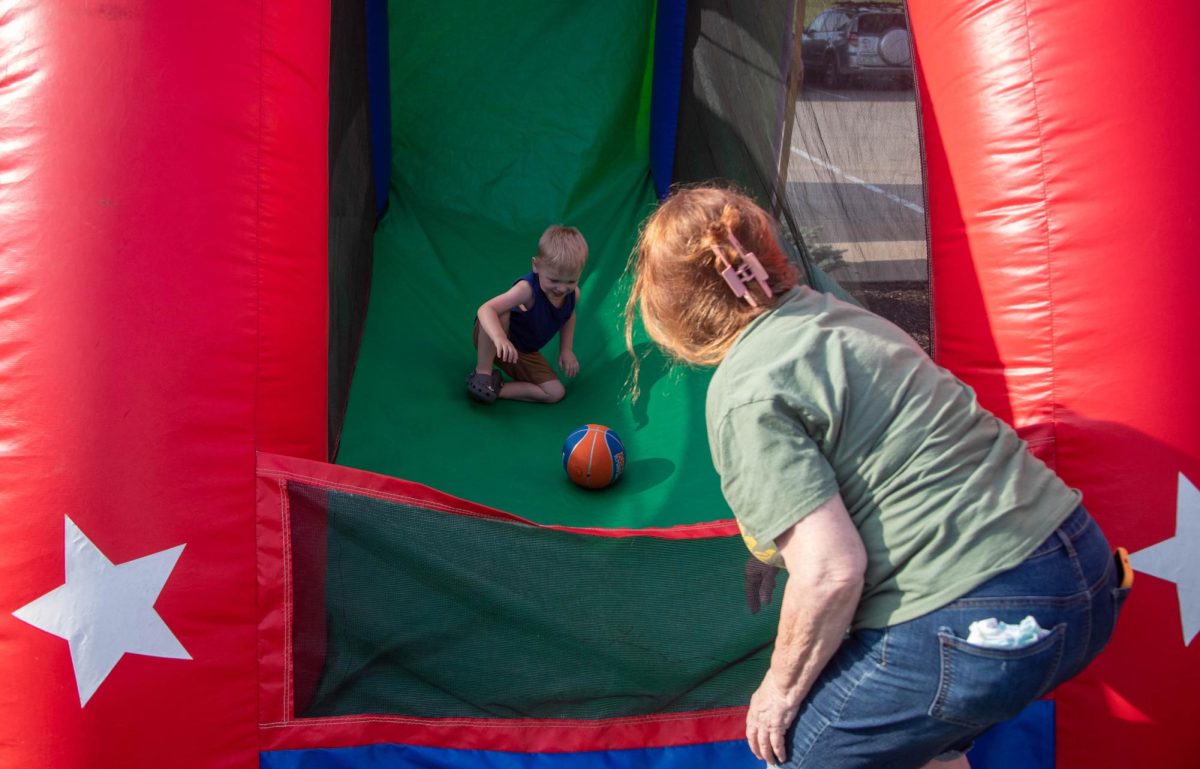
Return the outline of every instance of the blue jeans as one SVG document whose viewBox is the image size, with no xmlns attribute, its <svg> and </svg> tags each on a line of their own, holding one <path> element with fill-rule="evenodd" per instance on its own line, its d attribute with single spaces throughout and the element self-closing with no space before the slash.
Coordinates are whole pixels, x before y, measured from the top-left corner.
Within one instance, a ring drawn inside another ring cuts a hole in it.
<svg viewBox="0 0 1200 769">
<path fill-rule="evenodd" d="M 878 630 L 862 630 L 851 633 L 822 673 L 788 733 L 789 757 L 784 766 L 827 769 L 920 767 L 933 758 L 964 750 L 988 726 L 1015 716 L 1026 706 L 1081 671 L 1107 643 L 1128 590 L 1121 587 L 1109 543 L 1082 505 L 1020 565 L 993 578 L 951 604 L 911 621 Z M 1030 614 L 1050 635 L 1019 649 L 985 648 L 966 643 L 970 623 L 992 617 L 1014 625 Z"/>
</svg>

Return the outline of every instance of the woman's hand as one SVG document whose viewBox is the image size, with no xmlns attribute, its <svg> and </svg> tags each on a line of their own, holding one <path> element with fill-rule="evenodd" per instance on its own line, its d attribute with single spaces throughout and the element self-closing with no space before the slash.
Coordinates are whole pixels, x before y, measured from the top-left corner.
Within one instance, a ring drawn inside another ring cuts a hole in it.
<svg viewBox="0 0 1200 769">
<path fill-rule="evenodd" d="M 787 753 L 785 736 L 800 709 L 801 699 L 787 694 L 773 679 L 769 670 L 762 683 L 752 697 L 747 715 L 746 733 L 747 741 L 753 754 L 770 765 L 779 765 L 787 759 Z"/>
</svg>

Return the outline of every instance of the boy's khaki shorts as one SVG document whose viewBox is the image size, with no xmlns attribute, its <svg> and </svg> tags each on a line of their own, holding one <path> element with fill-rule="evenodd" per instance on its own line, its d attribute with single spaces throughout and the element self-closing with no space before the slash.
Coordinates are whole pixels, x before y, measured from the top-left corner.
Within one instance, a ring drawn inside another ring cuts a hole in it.
<svg viewBox="0 0 1200 769">
<path fill-rule="evenodd" d="M 519 351 L 517 362 L 510 364 L 496 358 L 493 363 L 515 380 L 529 382 L 538 385 L 558 379 L 556 374 L 544 356 L 539 351 L 528 353 Z M 480 330 L 479 324 L 476 320 L 473 332 L 473 342 L 477 349 Z"/>
</svg>

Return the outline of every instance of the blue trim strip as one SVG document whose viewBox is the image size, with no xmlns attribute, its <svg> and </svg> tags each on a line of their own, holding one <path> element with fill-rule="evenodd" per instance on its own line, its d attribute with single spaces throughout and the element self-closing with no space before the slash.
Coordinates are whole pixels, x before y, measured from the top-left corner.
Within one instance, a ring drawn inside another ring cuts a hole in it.
<svg viewBox="0 0 1200 769">
<path fill-rule="evenodd" d="M 528 753 L 432 748 L 390 744 L 381 744 L 350 748 L 277 751 L 260 753 L 260 769 L 497 769 L 692 769 L 696 767 L 721 767 L 725 769 L 761 769 L 762 763 L 753 757 L 744 740 L 674 747 L 568 753 Z M 1044 700 L 1032 704 L 1016 718 L 997 725 L 979 737 L 968 755 L 972 769 L 1055 769 L 1055 711 L 1053 701 Z"/>
<path fill-rule="evenodd" d="M 656 19 L 650 126 L 650 163 L 655 189 L 660 199 L 665 197 L 672 182 L 680 97 L 682 84 L 684 35 L 687 6 L 686 0 L 659 0 Z"/>
<path fill-rule="evenodd" d="M 571 753 L 524 753 L 430 748 L 387 744 L 348 748 L 264 752 L 260 754 L 260 769 L 420 769 L 693 769 L 697 767 L 720 767 L 724 769 L 761 769 L 763 763 L 752 756 L 744 740 L 674 747 Z"/>
<path fill-rule="evenodd" d="M 1055 769 L 1055 703 L 1050 700 L 1041 700 L 1030 705 L 1015 718 L 996 725 L 976 739 L 974 747 L 967 754 L 972 769 L 1010 769 L 1015 766 L 1024 769 Z"/>
<path fill-rule="evenodd" d="M 381 217 L 387 206 L 391 171 L 391 134 L 387 0 L 365 0 L 366 52 L 367 57 L 371 158 L 372 172 L 377 216 Z"/>
</svg>

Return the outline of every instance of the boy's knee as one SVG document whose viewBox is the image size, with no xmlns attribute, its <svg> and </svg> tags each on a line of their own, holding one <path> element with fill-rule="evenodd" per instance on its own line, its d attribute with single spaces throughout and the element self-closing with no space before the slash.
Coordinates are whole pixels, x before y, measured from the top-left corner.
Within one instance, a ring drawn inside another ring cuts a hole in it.
<svg viewBox="0 0 1200 769">
<path fill-rule="evenodd" d="M 540 386 L 546 396 L 546 402 L 551 403 L 556 403 L 561 400 L 565 395 L 565 387 L 559 380 L 553 380 L 540 384 Z"/>
</svg>

